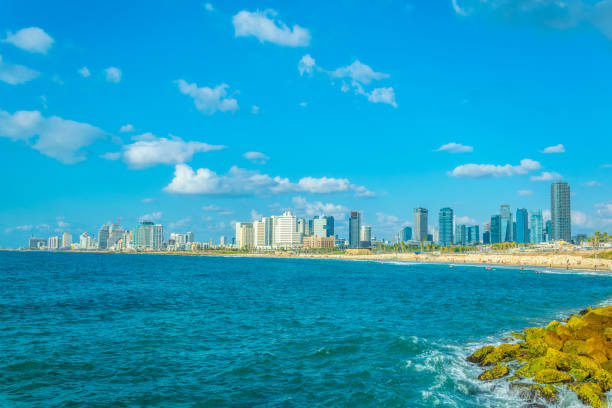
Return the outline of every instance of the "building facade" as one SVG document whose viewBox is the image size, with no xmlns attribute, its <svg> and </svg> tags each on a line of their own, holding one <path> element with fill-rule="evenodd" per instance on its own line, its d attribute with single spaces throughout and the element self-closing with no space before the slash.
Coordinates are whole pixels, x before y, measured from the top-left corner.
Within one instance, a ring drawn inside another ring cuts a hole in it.
<svg viewBox="0 0 612 408">
<path fill-rule="evenodd" d="M 427 241 L 428 237 L 428 210 L 422 207 L 418 207 L 414 209 L 414 239 L 417 241 Z"/>
<path fill-rule="evenodd" d="M 571 214 L 570 191 L 569 183 L 558 181 L 551 184 L 551 207 L 552 235 L 551 239 L 555 241 L 562 240 L 570 243 L 571 237 Z"/>
<path fill-rule="evenodd" d="M 501 220 L 501 216 L 498 214 L 491 217 L 489 237 L 491 244 L 500 243 L 502 242 L 501 227 L 502 222 Z"/>
<path fill-rule="evenodd" d="M 524 244 L 529 242 L 529 230 L 528 217 L 528 213 L 527 209 L 523 208 L 521 209 L 517 209 L 516 214 L 516 235 L 515 239 L 517 243 Z"/>
<path fill-rule="evenodd" d="M 163 249 L 163 226 L 159 224 L 155 224 L 151 221 L 141 221 L 134 232 L 134 245 L 135 249 L 158 250 Z"/>
<path fill-rule="evenodd" d="M 303 249 L 317 249 L 324 248 L 329 249 L 334 248 L 335 244 L 335 237 L 332 236 L 328 237 L 323 237 L 315 235 L 310 235 L 312 236 L 307 236 L 303 238 Z"/>
<path fill-rule="evenodd" d="M 542 214 L 542 210 L 538 209 L 539 210 L 533 210 L 531 214 L 530 223 L 530 242 L 537 244 L 544 242 L 543 219 Z"/>
<path fill-rule="evenodd" d="M 452 209 L 447 207 L 448 208 L 442 208 L 439 212 L 439 238 L 438 242 L 440 246 L 451 246 L 454 241 L 453 222 L 454 218 L 454 214 Z"/>
<path fill-rule="evenodd" d="M 349 221 L 349 246 L 352 248 L 358 248 L 359 246 L 360 235 L 361 223 L 361 216 L 360 212 L 356 211 L 351 211 Z"/>
<path fill-rule="evenodd" d="M 503 203 L 500 207 L 500 242 L 514 242 L 513 231 L 513 216 L 509 205 Z"/>
</svg>

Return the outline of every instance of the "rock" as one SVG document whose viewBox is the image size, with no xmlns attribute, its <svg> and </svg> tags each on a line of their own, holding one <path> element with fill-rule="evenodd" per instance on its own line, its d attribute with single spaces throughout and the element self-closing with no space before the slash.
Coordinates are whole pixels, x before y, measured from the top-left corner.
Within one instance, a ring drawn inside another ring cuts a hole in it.
<svg viewBox="0 0 612 408">
<path fill-rule="evenodd" d="M 525 334 L 517 332 L 511 332 L 510 335 L 516 339 L 521 340 L 525 340 Z"/>
<path fill-rule="evenodd" d="M 601 387 L 604 392 L 606 392 L 612 389 L 612 374 L 605 370 L 600 369 L 591 375 L 592 379 Z"/>
<path fill-rule="evenodd" d="M 570 340 L 566 342 L 565 343 L 562 350 L 566 353 L 570 354 L 581 355 L 588 355 L 586 347 L 586 342 L 583 340 Z"/>
<path fill-rule="evenodd" d="M 541 338 L 535 338 L 537 339 L 532 339 L 521 343 L 519 347 L 525 351 L 527 359 L 544 356 L 547 352 L 548 347 L 545 341 Z"/>
<path fill-rule="evenodd" d="M 528 328 L 524 330 L 525 334 L 525 338 L 527 341 L 537 339 L 544 337 L 545 331 L 545 329 L 540 327 L 531 327 L 533 328 Z"/>
<path fill-rule="evenodd" d="M 600 364 L 601 368 L 609 372 L 612 372 L 612 360 L 608 360 Z"/>
<path fill-rule="evenodd" d="M 585 404 L 598 408 L 601 407 L 607 407 L 606 398 L 598 384 L 592 383 L 585 383 L 581 384 L 572 384 L 567 387 L 576 393 L 579 400 Z"/>
<path fill-rule="evenodd" d="M 563 348 L 564 344 L 563 340 L 560 337 L 555 331 L 549 331 L 547 330 L 545 335 L 544 338 L 544 342 L 550 347 L 556 350 L 560 350 Z"/>
<path fill-rule="evenodd" d="M 561 323 L 559 321 L 555 320 L 551 322 L 546 326 L 545 330 L 550 331 L 556 331 L 561 325 Z"/>
<path fill-rule="evenodd" d="M 519 394 L 520 398 L 528 402 L 534 402 L 539 398 L 543 399 L 549 403 L 554 404 L 558 403 L 559 400 L 558 395 L 558 391 L 551 385 L 542 386 L 537 384 L 525 383 L 514 383 L 509 385 L 510 390 L 519 390 Z"/>
<path fill-rule="evenodd" d="M 494 365 L 506 359 L 513 358 L 516 354 L 520 347 L 520 344 L 501 344 L 495 348 L 492 352 L 488 353 L 483 360 L 480 365 L 485 366 Z"/>
<path fill-rule="evenodd" d="M 590 374 L 586 371 L 581 369 L 574 368 L 569 371 L 569 373 L 576 381 L 581 382 L 588 378 Z"/>
<path fill-rule="evenodd" d="M 534 378 L 534 382 L 545 384 L 570 383 L 573 380 L 571 376 L 563 372 L 553 369 L 543 369 L 536 374 Z"/>
<path fill-rule="evenodd" d="M 480 348 L 471 355 L 466 358 L 466 360 L 473 363 L 480 364 L 485 358 L 490 353 L 495 350 L 495 346 L 489 345 Z"/>
<path fill-rule="evenodd" d="M 534 377 L 539 371 L 546 369 L 556 369 L 557 367 L 555 361 L 549 358 L 545 357 L 541 357 L 531 360 L 530 362 L 516 370 L 515 374 L 518 376 L 528 378 Z"/>
<path fill-rule="evenodd" d="M 580 315 L 582 316 L 586 314 L 592 310 L 594 310 L 590 307 L 586 308 L 588 309 L 584 309 L 579 312 Z"/>
<path fill-rule="evenodd" d="M 485 371 L 478 376 L 478 379 L 482 381 L 489 381 L 501 378 L 508 375 L 509 371 L 508 367 L 503 365 L 498 364 L 491 369 Z"/>
</svg>

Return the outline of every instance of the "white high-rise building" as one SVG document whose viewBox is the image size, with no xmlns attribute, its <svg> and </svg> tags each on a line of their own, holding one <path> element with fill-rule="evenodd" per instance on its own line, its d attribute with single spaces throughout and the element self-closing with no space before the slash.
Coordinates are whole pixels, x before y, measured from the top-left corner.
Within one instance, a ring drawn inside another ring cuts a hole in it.
<svg viewBox="0 0 612 408">
<path fill-rule="evenodd" d="M 64 232 L 62 236 L 62 248 L 71 248 L 72 246 L 72 236 L 70 233 L 66 232 Z"/>
<path fill-rule="evenodd" d="M 134 235 L 134 245 L 135 249 L 146 249 L 159 250 L 163 248 L 163 226 L 160 224 L 155 224 L 151 221 L 142 221 L 135 230 Z"/>
<path fill-rule="evenodd" d="M 266 232 L 265 225 L 263 221 L 254 221 L 253 224 L 254 246 L 257 248 L 262 248 L 266 247 Z"/>
<path fill-rule="evenodd" d="M 298 232 L 297 223 L 297 218 L 289 210 L 281 216 L 273 217 L 274 221 L 274 246 L 281 248 L 292 248 L 300 246 L 302 235 Z"/>
<path fill-rule="evenodd" d="M 53 236 L 48 239 L 48 248 L 51 249 L 59 249 L 60 245 L 60 240 L 58 236 Z"/>
<path fill-rule="evenodd" d="M 360 228 L 360 242 L 371 242 L 372 240 L 371 231 L 371 227 L 366 225 L 362 225 Z"/>
<path fill-rule="evenodd" d="M 220 239 L 220 246 L 224 247 L 225 246 L 227 245 L 227 240 L 226 236 L 221 236 Z"/>
<path fill-rule="evenodd" d="M 236 233 L 235 237 L 236 241 L 236 246 L 241 249 L 250 248 L 254 247 L 254 232 L 253 223 L 249 222 L 247 223 L 236 223 Z"/>
<path fill-rule="evenodd" d="M 79 248 L 82 249 L 90 249 L 94 248 L 93 238 L 90 236 L 88 232 L 85 232 L 79 236 Z"/>
</svg>

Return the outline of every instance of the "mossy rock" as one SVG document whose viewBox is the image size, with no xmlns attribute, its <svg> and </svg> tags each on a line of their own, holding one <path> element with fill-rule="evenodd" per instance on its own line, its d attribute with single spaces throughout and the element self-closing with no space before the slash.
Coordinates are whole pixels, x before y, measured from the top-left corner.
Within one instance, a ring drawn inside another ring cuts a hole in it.
<svg viewBox="0 0 612 408">
<path fill-rule="evenodd" d="M 509 374 L 509 370 L 507 366 L 498 364 L 492 368 L 481 373 L 478 377 L 479 380 L 484 381 L 489 381 L 501 378 Z"/>
<path fill-rule="evenodd" d="M 606 392 L 612 389 L 612 374 L 607 371 L 603 369 L 600 369 L 591 375 L 592 379 L 601 387 L 604 392 Z"/>
<path fill-rule="evenodd" d="M 533 340 L 538 339 L 544 337 L 545 331 L 545 329 L 540 327 L 532 327 L 524 330 L 525 334 L 525 340 L 530 341 L 528 340 Z"/>
<path fill-rule="evenodd" d="M 558 392 L 554 386 L 550 385 L 543 386 L 541 385 L 529 383 L 512 383 L 509 388 L 512 390 L 519 390 L 519 394 L 520 398 L 528 402 L 534 402 L 539 398 L 543 399 L 547 402 L 552 404 L 556 404 L 559 400 L 558 396 Z"/>
<path fill-rule="evenodd" d="M 521 378 L 515 375 L 514 375 L 512 376 L 511 376 L 507 378 L 506 377 L 506 381 L 510 382 L 520 380 Z"/>
<path fill-rule="evenodd" d="M 612 360 L 608 360 L 600 364 L 601 368 L 609 372 L 612 372 Z"/>
<path fill-rule="evenodd" d="M 546 369 L 557 369 L 556 363 L 553 359 L 546 357 L 540 357 L 532 360 L 530 362 L 516 370 L 515 374 L 518 376 L 528 378 L 534 377 L 539 371 Z"/>
<path fill-rule="evenodd" d="M 607 306 L 594 309 L 589 312 L 581 319 L 586 323 L 593 326 L 606 327 L 612 327 L 612 306 Z"/>
<path fill-rule="evenodd" d="M 590 374 L 586 371 L 581 369 L 574 368 L 569 371 L 569 373 L 576 381 L 581 382 L 588 378 Z"/>
<path fill-rule="evenodd" d="M 586 342 L 583 340 L 570 340 L 566 342 L 565 341 L 562 351 L 565 353 L 579 355 L 588 355 L 586 346 Z"/>
<path fill-rule="evenodd" d="M 603 408 L 607 407 L 606 397 L 603 393 L 603 391 L 599 385 L 595 383 L 583 383 L 581 384 L 572 384 L 568 385 L 568 388 L 576 393 L 579 400 L 585 404 L 597 408 Z"/>
<path fill-rule="evenodd" d="M 534 339 L 528 340 L 520 344 L 520 348 L 525 351 L 527 359 L 539 357 L 546 355 L 548 348 L 549 348 L 545 341 L 541 338 Z"/>
<path fill-rule="evenodd" d="M 495 350 L 495 346 L 490 345 L 479 348 L 478 350 L 477 350 L 471 355 L 466 358 L 467 361 L 478 364 L 482 363 L 486 356 Z"/>
<path fill-rule="evenodd" d="M 520 347 L 520 345 L 516 344 L 502 344 L 498 346 L 493 351 L 487 354 L 481 363 L 481 366 L 485 366 L 494 365 L 506 359 L 510 359 L 516 356 L 516 354 Z"/>
<path fill-rule="evenodd" d="M 546 327 L 545 330 L 550 331 L 556 331 L 561 325 L 562 324 L 558 321 L 556 320 L 552 320 Z"/>
<path fill-rule="evenodd" d="M 518 332 L 511 332 L 510 335 L 512 337 L 519 340 L 525 340 L 525 334 Z"/>
<path fill-rule="evenodd" d="M 563 348 L 564 344 L 563 340 L 560 337 L 555 331 L 549 331 L 547 330 L 545 335 L 544 337 L 544 341 L 548 347 L 550 347 L 557 350 L 561 350 Z"/>
<path fill-rule="evenodd" d="M 534 378 L 534 382 L 545 384 L 549 384 L 568 383 L 572 381 L 572 377 L 568 374 L 554 369 L 543 369 L 536 374 Z"/>
</svg>

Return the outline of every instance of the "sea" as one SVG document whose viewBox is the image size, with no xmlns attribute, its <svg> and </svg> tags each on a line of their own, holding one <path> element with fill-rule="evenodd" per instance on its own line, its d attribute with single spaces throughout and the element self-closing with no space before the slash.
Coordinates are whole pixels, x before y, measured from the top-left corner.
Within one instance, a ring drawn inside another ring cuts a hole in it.
<svg viewBox="0 0 612 408">
<path fill-rule="evenodd" d="M 502 343 L 510 332 L 568 317 L 589 306 L 608 305 L 612 297 L 612 276 L 608 273 L 505 267 L 307 259 L 121 254 L 0 252 L 0 407 L 526 407 L 505 379 L 484 383 L 476 379 L 482 369 L 464 360 L 481 345 Z M 563 391 L 558 407 L 582 406 L 571 392 Z"/>
</svg>

